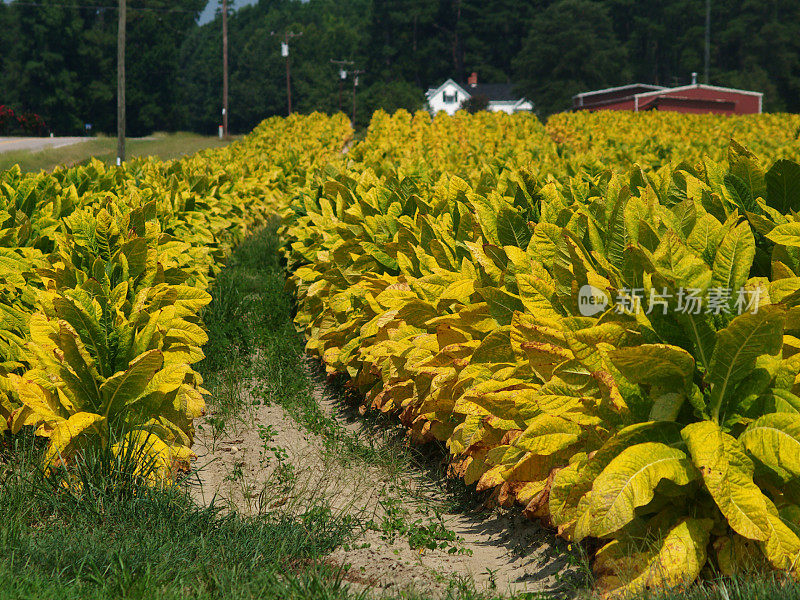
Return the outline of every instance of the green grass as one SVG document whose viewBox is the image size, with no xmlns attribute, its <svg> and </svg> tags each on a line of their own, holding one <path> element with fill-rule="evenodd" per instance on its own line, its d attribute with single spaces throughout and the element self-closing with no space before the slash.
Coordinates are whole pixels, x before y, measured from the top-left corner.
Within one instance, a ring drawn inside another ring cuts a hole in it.
<svg viewBox="0 0 800 600">
<path fill-rule="evenodd" d="M 258 598 L 293 599 L 350 597 L 338 574 L 318 560 L 345 540 L 349 531 L 347 523 L 335 518 L 324 506 L 316 506 L 296 519 L 278 518 L 246 519 L 233 514 L 222 515 L 215 507 L 203 508 L 194 505 L 182 488 L 159 489 L 140 484 L 126 477 L 96 479 L 96 470 L 88 468 L 79 491 L 65 489 L 59 480 L 44 476 L 35 467 L 43 445 L 29 435 L 16 436 L 3 453 L 0 476 L 0 598 Z"/>
<path fill-rule="evenodd" d="M 58 167 L 69 167 L 83 162 L 93 157 L 112 165 L 116 160 L 116 138 L 106 137 L 94 137 L 84 142 L 58 148 L 33 152 L 25 150 L 0 153 L 0 170 L 6 170 L 19 163 L 22 172 L 51 171 Z M 156 156 L 165 160 L 192 154 L 207 148 L 218 148 L 230 142 L 213 136 L 203 136 L 191 133 L 156 133 L 149 137 L 129 139 L 126 147 L 128 159 L 144 156 Z"/>
</svg>

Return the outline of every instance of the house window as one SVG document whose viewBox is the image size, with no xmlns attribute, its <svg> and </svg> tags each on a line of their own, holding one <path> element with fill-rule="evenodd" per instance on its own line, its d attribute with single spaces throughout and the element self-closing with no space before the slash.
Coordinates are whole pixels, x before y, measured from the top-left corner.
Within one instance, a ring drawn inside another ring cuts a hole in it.
<svg viewBox="0 0 800 600">
<path fill-rule="evenodd" d="M 457 92 L 453 92 L 452 94 L 448 94 L 447 92 L 443 92 L 442 97 L 444 103 L 447 104 L 452 104 L 457 102 Z"/>
</svg>

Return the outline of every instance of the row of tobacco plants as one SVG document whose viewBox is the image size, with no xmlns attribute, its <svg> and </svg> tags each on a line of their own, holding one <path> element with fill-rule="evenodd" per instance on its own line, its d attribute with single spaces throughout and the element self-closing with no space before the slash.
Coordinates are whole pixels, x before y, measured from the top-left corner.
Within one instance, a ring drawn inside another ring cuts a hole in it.
<svg viewBox="0 0 800 600">
<path fill-rule="evenodd" d="M 93 445 L 112 455 L 138 456 L 146 476 L 157 480 L 189 465 L 194 421 L 205 409 L 202 378 L 192 366 L 203 358 L 202 345 L 208 340 L 200 315 L 210 300 L 209 288 L 234 245 L 284 205 L 288 193 L 303 186 L 317 164 L 337 155 L 352 130 L 344 117 L 311 116 L 267 120 L 242 141 L 179 161 L 136 160 L 119 167 L 107 167 L 98 161 L 50 174 L 22 174 L 18 168 L 0 173 L 0 433 L 13 434 L 32 426 L 38 436 L 47 437 L 46 468 L 69 467 L 84 446 Z"/>
<path fill-rule="evenodd" d="M 796 128 L 794 116 L 759 116 L 737 121 L 669 115 L 566 115 L 544 126 L 529 115 L 458 114 L 453 118 L 400 114 L 375 114 L 365 139 L 348 153 L 346 161 L 297 190 L 282 232 L 291 285 L 298 299 L 297 325 L 307 336 L 307 350 L 323 359 L 329 372 L 345 372 L 373 408 L 397 414 L 416 441 L 444 440 L 452 456 L 452 472 L 505 505 L 521 504 L 529 516 L 545 519 L 569 540 L 595 540 L 594 566 L 599 591 L 621 593 L 683 585 L 705 576 L 766 570 L 797 571 L 800 552 L 800 223 L 800 164 L 789 159 L 770 160 L 715 132 L 743 127 L 756 148 L 770 145 L 769 132 Z M 636 152 L 657 143 L 670 148 L 674 123 L 689 123 L 701 136 L 687 140 L 687 162 L 650 152 L 646 169 L 636 165 Z M 611 148 L 593 146 L 591 136 L 619 142 Z"/>
</svg>

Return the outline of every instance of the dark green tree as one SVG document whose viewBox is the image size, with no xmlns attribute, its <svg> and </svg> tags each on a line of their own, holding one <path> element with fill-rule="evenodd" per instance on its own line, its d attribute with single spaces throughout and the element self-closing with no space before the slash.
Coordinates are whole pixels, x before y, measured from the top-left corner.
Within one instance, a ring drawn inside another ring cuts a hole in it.
<svg viewBox="0 0 800 600">
<path fill-rule="evenodd" d="M 560 0 L 539 14 L 533 21 L 527 38 L 519 54 L 514 61 L 515 80 L 521 94 L 533 100 L 540 113 L 548 114 L 569 108 L 572 96 L 578 92 L 629 82 L 625 48 L 616 41 L 608 11 L 601 3 L 591 0 Z"/>
<path fill-rule="evenodd" d="M 433 85 L 436 80 L 453 76 L 450 24 L 442 22 L 440 2 L 428 0 L 373 0 L 371 18 L 367 26 L 368 30 L 364 53 L 368 58 L 367 69 L 372 79 L 387 82 L 400 80 L 413 83 L 421 89 Z"/>
<path fill-rule="evenodd" d="M 764 110 L 800 112 L 800 3 L 792 0 L 745 1 L 715 0 L 712 7 L 712 83 L 765 92 Z"/>
<path fill-rule="evenodd" d="M 505 83 L 513 81 L 512 62 L 527 36 L 531 22 L 536 14 L 549 4 L 549 0 L 536 0 L 525 2 L 514 0 L 493 0 L 488 11 L 486 0 L 463 0 L 461 37 L 464 55 L 463 62 L 466 73 L 477 72 L 480 82 L 489 83 Z"/>
<path fill-rule="evenodd" d="M 705 3 L 692 0 L 401 0 L 264 0 L 239 8 L 230 1 L 230 125 L 234 132 L 246 132 L 266 117 L 286 113 L 285 61 L 280 55 L 280 38 L 271 34 L 291 30 L 305 34 L 291 41 L 293 109 L 303 112 L 344 110 L 349 116 L 352 105 L 352 77 L 341 84 L 333 59 L 354 60 L 356 68 L 365 70 L 358 91 L 358 124 L 365 124 L 373 110 L 421 107 L 425 90 L 449 78 L 463 82 L 473 70 L 481 82 L 511 82 L 545 114 L 568 108 L 574 93 L 636 81 L 669 86 L 689 83 L 692 71 L 703 72 Z M 0 104 L 41 114 L 56 134 L 79 134 L 88 121 L 96 131 L 114 132 L 116 119 L 116 10 L 109 0 L 40 0 L 36 2 L 0 2 Z M 128 130 L 133 136 L 177 128 L 214 133 L 221 119 L 221 18 L 199 26 L 196 20 L 207 0 L 129 0 L 128 47 Z M 712 0 L 711 83 L 766 92 L 764 109 L 800 111 L 800 4 L 795 0 Z"/>
<path fill-rule="evenodd" d="M 381 109 L 389 113 L 393 113 L 399 109 L 403 109 L 414 112 L 423 108 L 425 101 L 423 91 L 413 83 L 402 81 L 388 82 L 378 81 L 366 87 L 363 91 L 359 91 L 356 121 L 358 126 L 365 126 L 369 124 L 369 120 L 374 111 Z"/>
<path fill-rule="evenodd" d="M 324 111 L 337 112 L 339 105 L 338 67 L 331 63 L 331 59 L 353 59 L 361 69 L 366 62 L 360 51 L 370 12 L 370 0 L 361 0 L 345 3 L 328 0 L 312 0 L 305 2 L 290 0 L 272 0 L 243 8 L 233 12 L 229 20 L 230 110 L 230 129 L 235 132 L 247 132 L 269 115 L 286 115 L 286 79 L 285 60 L 280 54 L 280 34 L 287 30 L 304 34 L 290 41 L 293 109 L 300 112 Z M 222 80 L 221 53 L 221 23 L 219 15 L 215 20 L 198 28 L 186 41 L 181 50 L 182 72 L 180 81 L 183 122 L 193 130 L 209 132 L 216 129 L 220 116 Z M 352 79 L 344 81 L 342 99 L 345 112 L 350 113 Z"/>
<path fill-rule="evenodd" d="M 160 130 L 174 130 L 180 128 L 180 93 L 176 84 L 181 72 L 180 49 L 184 41 L 196 26 L 196 20 L 206 4 L 205 0 L 129 0 L 126 60 L 127 81 L 128 129 L 131 135 L 143 135 Z"/>
<path fill-rule="evenodd" d="M 39 3 L 14 3 L 3 7 L 4 68 L 0 76 L 0 87 L 6 95 L 0 101 L 21 109 L 41 114 L 55 133 L 60 135 L 82 133 L 86 123 L 92 123 L 95 131 L 114 131 L 116 124 L 116 66 L 117 14 L 107 0 L 50 0 Z M 205 4 L 204 0 L 130 0 L 127 36 L 127 70 L 128 130 L 131 135 L 143 135 L 158 129 L 176 129 L 179 125 L 176 116 L 179 105 L 175 83 L 181 67 L 178 50 L 187 34 L 196 26 L 196 19 Z"/>
</svg>

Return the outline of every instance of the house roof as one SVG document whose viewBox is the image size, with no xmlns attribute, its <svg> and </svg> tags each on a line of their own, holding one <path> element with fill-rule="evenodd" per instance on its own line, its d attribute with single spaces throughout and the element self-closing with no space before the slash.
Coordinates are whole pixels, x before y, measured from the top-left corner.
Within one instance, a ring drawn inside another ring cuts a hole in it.
<svg viewBox="0 0 800 600">
<path fill-rule="evenodd" d="M 465 88 L 465 87 L 460 85 L 451 78 L 448 79 L 439 86 L 434 88 L 430 88 L 426 93 L 426 97 L 430 98 L 434 96 L 441 90 L 449 84 L 451 84 L 457 87 L 460 92 L 464 93 L 468 98 L 470 95 Z"/>
<path fill-rule="evenodd" d="M 519 94 L 514 93 L 513 85 L 509 84 L 479 84 L 473 85 L 466 84 L 461 86 L 472 96 L 483 96 L 494 102 L 515 102 L 521 99 Z"/>
</svg>

